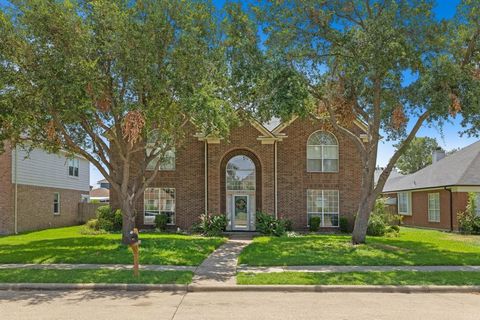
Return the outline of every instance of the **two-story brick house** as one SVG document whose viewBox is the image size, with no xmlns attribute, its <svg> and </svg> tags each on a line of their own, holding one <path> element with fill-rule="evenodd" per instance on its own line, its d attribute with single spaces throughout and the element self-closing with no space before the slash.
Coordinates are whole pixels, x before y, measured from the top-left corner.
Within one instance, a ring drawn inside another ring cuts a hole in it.
<svg viewBox="0 0 480 320">
<path fill-rule="evenodd" d="M 319 120 L 295 118 L 288 122 L 265 126 L 252 119 L 232 129 L 228 138 L 205 137 L 191 128 L 184 141 L 171 152 L 152 183 L 136 206 L 138 227 L 145 228 L 153 224 L 155 215 L 161 213 L 168 214 L 170 226 L 188 230 L 199 219 L 201 214 L 226 214 L 229 221 L 228 229 L 234 231 L 253 231 L 255 227 L 255 213 L 260 211 L 291 220 L 295 229 L 306 229 L 310 216 L 321 216 L 323 228 L 338 228 L 340 217 L 345 216 L 351 223 L 358 206 L 361 183 L 361 160 L 354 144 L 343 134 L 327 129 Z M 354 122 L 352 126 L 360 137 L 365 134 L 362 123 Z M 119 207 L 116 196 L 112 189 L 111 206 Z"/>
<path fill-rule="evenodd" d="M 81 157 L 68 157 L 64 154 L 51 154 L 36 148 L 28 152 L 21 147 L 11 148 L 7 147 L 5 152 L 0 155 L 0 234 L 10 234 L 19 232 L 72 225 L 78 224 L 78 202 L 88 200 L 89 194 L 89 162 Z"/>
</svg>

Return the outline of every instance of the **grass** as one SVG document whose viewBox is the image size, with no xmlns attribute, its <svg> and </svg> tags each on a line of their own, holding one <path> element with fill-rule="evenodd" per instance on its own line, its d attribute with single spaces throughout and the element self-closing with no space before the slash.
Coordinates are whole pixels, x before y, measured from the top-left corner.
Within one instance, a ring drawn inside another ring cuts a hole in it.
<svg viewBox="0 0 480 320">
<path fill-rule="evenodd" d="M 259 273 L 239 273 L 237 276 L 237 283 L 245 285 L 480 285 L 480 272 L 423 272 L 395 271 L 393 272 L 360 272 L 338 273 L 319 273 L 297 272 Z"/>
<path fill-rule="evenodd" d="M 2 269 L 0 272 L 0 283 L 131 283 L 154 284 L 187 284 L 192 281 L 193 273 L 190 271 L 141 271 L 138 278 L 134 277 L 131 270 L 109 270 L 105 269 L 87 270 L 57 270 L 11 269 Z"/>
<path fill-rule="evenodd" d="M 121 244 L 121 234 L 80 235 L 80 226 L 74 226 L 33 232 L 12 236 L 0 237 L 0 263 L 34 263 L 38 264 L 53 263 L 122 264 L 131 264 L 133 259 L 129 247 Z M 226 241 L 224 238 L 210 238 L 173 234 L 140 234 L 141 243 L 140 250 L 140 264 L 178 265 L 197 266 L 215 249 Z"/>
<path fill-rule="evenodd" d="M 394 238 L 382 237 L 368 237 L 365 245 L 352 246 L 350 235 L 312 235 L 288 238 L 262 237 L 255 238 L 253 242 L 242 252 L 239 258 L 239 264 L 245 264 L 253 266 L 311 265 L 461 265 L 480 265 L 480 236 L 465 236 L 437 231 L 409 228 L 401 228 L 400 235 Z"/>
</svg>

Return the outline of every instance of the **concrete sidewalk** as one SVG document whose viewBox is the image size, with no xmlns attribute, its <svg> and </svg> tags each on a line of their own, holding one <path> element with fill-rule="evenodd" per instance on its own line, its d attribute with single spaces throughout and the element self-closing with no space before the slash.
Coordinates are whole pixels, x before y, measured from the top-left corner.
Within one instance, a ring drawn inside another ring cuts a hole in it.
<svg viewBox="0 0 480 320">
<path fill-rule="evenodd" d="M 242 265 L 237 268 L 237 272 L 262 273 L 293 272 L 315 272 L 320 273 L 339 272 L 343 273 L 348 272 L 380 272 L 403 271 L 428 272 L 451 271 L 455 271 L 480 272 L 480 266 L 334 266 L 330 265 L 320 266 L 283 266 L 261 267 L 253 267 Z"/>
<path fill-rule="evenodd" d="M 204 286 L 213 286 L 236 285 L 237 262 L 240 252 L 252 241 L 248 239 L 230 239 L 227 243 L 221 246 L 215 251 L 196 269 L 192 284 Z"/>
</svg>

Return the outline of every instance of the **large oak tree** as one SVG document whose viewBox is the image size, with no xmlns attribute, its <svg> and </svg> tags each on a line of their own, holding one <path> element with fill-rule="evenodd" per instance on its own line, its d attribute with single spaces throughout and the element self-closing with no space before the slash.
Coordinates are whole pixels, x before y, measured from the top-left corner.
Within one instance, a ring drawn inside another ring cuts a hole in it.
<svg viewBox="0 0 480 320">
<path fill-rule="evenodd" d="M 15 143 L 26 143 L 56 152 L 61 149 L 85 157 L 102 173 L 118 196 L 123 215 L 123 242 L 135 224 L 135 203 L 155 177 L 165 153 L 181 140 L 186 126 L 192 124 L 206 134 L 224 135 L 228 130 L 233 108 L 227 98 L 227 69 L 218 20 L 210 3 L 206 1 L 154 0 L 73 0 L 69 1 L 37 0 L 12 0 L 0 10 L 0 107 L 2 108 L 0 142 L 9 137 Z M 139 153 L 146 161 L 136 164 L 134 173 L 131 167 Z M 151 175 L 144 174 L 150 162 L 156 166 Z"/>
<path fill-rule="evenodd" d="M 265 45 L 270 60 L 294 71 L 298 83 L 297 88 L 310 96 L 304 105 L 283 105 L 281 109 L 270 108 L 271 115 L 300 114 L 314 114 L 328 123 L 355 143 L 363 164 L 361 194 L 352 238 L 353 244 L 364 243 L 368 221 L 375 202 L 396 162 L 424 123 L 441 124 L 462 111 L 468 112 L 478 106 L 479 88 L 479 41 L 480 27 L 478 10 L 480 2 L 465 0 L 460 3 L 455 18 L 447 21 L 436 19 L 433 9 L 435 1 L 423 0 L 273 0 L 263 2 L 253 8 L 263 25 L 266 38 Z M 374 185 L 374 173 L 377 163 L 378 145 L 382 138 L 399 142 L 398 147 L 380 176 L 378 183 Z M 366 124 L 368 141 L 364 143 L 348 124 L 355 118 Z M 478 116 L 471 112 L 477 122 Z"/>
</svg>

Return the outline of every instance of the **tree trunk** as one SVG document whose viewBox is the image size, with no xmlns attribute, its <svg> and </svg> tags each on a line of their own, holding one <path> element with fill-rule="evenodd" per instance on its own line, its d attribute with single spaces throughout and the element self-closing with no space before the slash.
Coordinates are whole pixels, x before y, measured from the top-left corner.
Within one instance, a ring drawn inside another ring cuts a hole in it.
<svg viewBox="0 0 480 320">
<path fill-rule="evenodd" d="M 365 243 L 369 217 L 371 212 L 373 211 L 375 205 L 376 195 L 374 190 L 367 193 L 360 199 L 360 203 L 359 207 L 355 221 L 354 229 L 352 233 L 352 244 L 361 244 Z"/>
<path fill-rule="evenodd" d="M 124 195 L 120 194 L 121 199 L 120 200 L 121 204 L 122 216 L 122 243 L 128 245 L 129 243 L 130 233 L 136 225 L 135 221 L 136 215 L 134 205 L 129 199 L 128 195 Z"/>
</svg>

